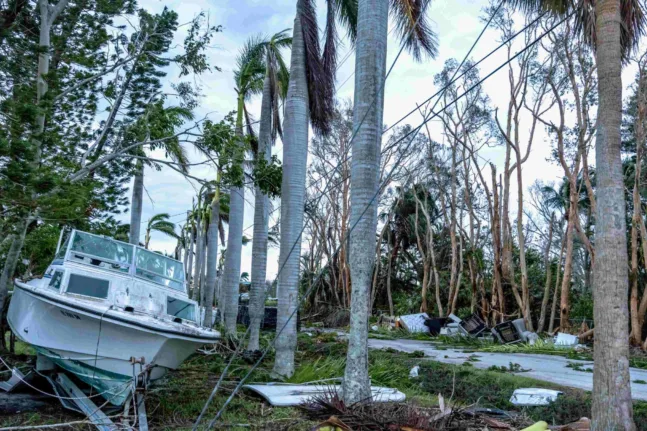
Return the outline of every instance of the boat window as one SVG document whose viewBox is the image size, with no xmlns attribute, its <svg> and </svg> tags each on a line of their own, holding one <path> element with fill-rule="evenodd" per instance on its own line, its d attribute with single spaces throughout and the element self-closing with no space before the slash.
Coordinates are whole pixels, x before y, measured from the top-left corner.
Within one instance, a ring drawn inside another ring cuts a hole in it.
<svg viewBox="0 0 647 431">
<path fill-rule="evenodd" d="M 73 238 L 70 256 L 71 259 L 90 265 L 97 266 L 106 269 L 111 269 L 123 272 L 127 272 L 132 261 L 133 251 L 133 246 L 129 244 L 98 236 L 76 231 Z"/>
<path fill-rule="evenodd" d="M 70 274 L 70 278 L 68 284 L 66 292 L 69 293 L 73 293 L 97 298 L 106 299 L 108 295 L 109 285 L 109 281 L 107 280 L 75 274 Z"/>
<path fill-rule="evenodd" d="M 55 270 L 48 285 L 51 288 L 58 290 L 60 290 L 60 288 L 64 273 L 63 271 Z"/>
<path fill-rule="evenodd" d="M 167 314 L 172 316 L 181 318 L 187 320 L 196 322 L 195 313 L 195 304 L 175 298 L 171 297 L 167 297 Z"/>
<path fill-rule="evenodd" d="M 184 292 L 184 271 L 182 263 L 173 259 L 164 256 L 141 248 L 136 248 L 136 275 L 140 277 L 176 290 Z"/>
<path fill-rule="evenodd" d="M 65 239 L 62 244 L 55 257 L 55 259 L 64 259 L 70 240 L 71 234 L 69 233 L 64 233 Z"/>
</svg>

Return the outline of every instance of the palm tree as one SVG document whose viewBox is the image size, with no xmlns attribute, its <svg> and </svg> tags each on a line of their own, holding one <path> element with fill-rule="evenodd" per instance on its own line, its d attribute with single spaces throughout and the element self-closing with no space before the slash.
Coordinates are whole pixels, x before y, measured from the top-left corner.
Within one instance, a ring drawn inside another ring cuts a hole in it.
<svg viewBox="0 0 647 431">
<path fill-rule="evenodd" d="M 258 46 L 258 53 L 265 68 L 265 75 L 263 85 L 260 122 L 258 145 L 253 147 L 254 158 L 257 162 L 261 160 L 269 161 L 271 156 L 271 148 L 274 143 L 276 135 L 281 134 L 279 112 L 279 99 L 285 99 L 289 74 L 280 50 L 291 45 L 292 39 L 287 34 L 287 30 L 283 30 L 266 40 L 261 41 Z M 249 350 L 257 350 L 259 346 L 260 328 L 264 313 L 268 241 L 269 199 L 257 184 L 255 192 L 254 227 L 252 242 L 251 280 L 249 310 L 250 320 L 250 338 L 247 346 Z"/>
<path fill-rule="evenodd" d="M 351 403 L 371 398 L 368 370 L 368 316 L 370 304 L 370 291 L 374 261 L 375 234 L 377 227 L 377 200 L 375 196 L 378 190 L 386 65 L 387 37 L 389 0 L 359 0 L 357 27 L 353 129 L 356 133 L 352 147 L 351 178 L 350 262 L 352 286 L 349 342 L 343 388 L 344 402 Z M 430 0 L 390 0 L 397 29 L 403 42 L 417 61 L 424 55 L 434 56 L 436 52 L 436 39 L 425 17 Z"/>
<path fill-rule="evenodd" d="M 239 284 L 243 230 L 244 208 L 244 187 L 240 185 L 230 187 L 230 217 L 222 288 L 224 292 L 224 304 L 221 304 L 224 309 L 225 330 L 231 334 L 235 333 L 238 310 Z M 254 95 L 258 94 L 262 91 L 265 68 L 258 54 L 259 41 L 255 38 L 251 38 L 246 42 L 237 59 L 237 69 L 234 74 L 237 96 L 236 134 L 240 145 L 244 145 L 243 119 L 246 115 L 247 109 L 245 103 Z M 244 161 L 239 160 L 240 167 Z M 213 206 L 217 206 L 214 202 Z"/>
<path fill-rule="evenodd" d="M 575 13 L 583 37 L 595 47 L 598 81 L 598 93 L 599 99 L 596 140 L 597 207 L 596 216 L 596 259 L 593 279 L 594 317 L 596 324 L 594 356 L 594 376 L 592 408 L 593 426 L 594 430 L 634 429 L 628 359 L 629 352 L 627 299 L 628 295 L 626 220 L 621 153 L 621 139 L 620 130 L 622 110 L 622 63 L 637 46 L 640 38 L 645 30 L 645 20 L 639 0 L 510 0 L 512 5 L 530 13 L 546 10 L 561 14 Z"/>
<path fill-rule="evenodd" d="M 146 229 L 145 236 L 145 241 L 144 245 L 146 249 L 148 249 L 151 237 L 151 233 L 154 231 L 162 233 L 178 240 L 179 236 L 175 231 L 175 224 L 167 220 L 171 217 L 166 213 L 161 213 L 155 215 L 149 219 Z"/>
<path fill-rule="evenodd" d="M 191 111 L 182 107 L 174 107 L 164 108 L 162 103 L 156 103 L 148 106 L 147 111 L 142 117 L 132 128 L 130 132 L 139 136 L 139 139 L 154 140 L 173 135 L 175 128 L 180 125 L 186 120 L 194 118 Z M 131 214 L 129 240 L 131 244 L 139 245 L 143 206 L 144 170 L 146 164 L 151 165 L 153 164 L 146 160 L 144 151 L 140 149 L 134 157 L 137 157 L 131 203 Z M 182 173 L 188 173 L 188 158 L 184 148 L 177 138 L 172 139 L 164 139 L 162 144 L 152 145 L 150 149 L 163 148 L 166 152 L 167 156 L 176 164 Z"/>
<path fill-rule="evenodd" d="M 301 241 L 301 232 L 303 228 L 309 125 L 313 127 L 314 133 L 327 134 L 330 128 L 330 121 L 334 111 L 334 84 L 336 64 L 336 26 L 337 18 L 346 28 L 354 41 L 357 15 L 357 0 L 327 0 L 328 7 L 323 52 L 320 47 L 314 0 L 297 0 L 291 51 L 290 76 L 284 108 L 283 139 L 283 172 L 281 190 L 281 216 L 279 266 L 280 270 L 277 289 L 278 299 L 276 353 L 273 374 L 290 377 L 294 371 L 294 354 L 296 347 L 296 320 L 289 317 L 294 316 L 298 301 L 298 295 Z"/>
</svg>

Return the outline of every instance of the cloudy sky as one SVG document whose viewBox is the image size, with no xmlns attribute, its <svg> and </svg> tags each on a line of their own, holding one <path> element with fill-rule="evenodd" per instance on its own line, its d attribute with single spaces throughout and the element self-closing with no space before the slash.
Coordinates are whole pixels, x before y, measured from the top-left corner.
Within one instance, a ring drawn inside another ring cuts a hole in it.
<svg viewBox="0 0 647 431">
<path fill-rule="evenodd" d="M 247 38 L 260 33 L 267 35 L 292 28 L 296 5 L 296 0 L 139 0 L 140 5 L 152 11 L 158 11 L 166 6 L 178 12 L 181 22 L 187 22 L 202 11 L 207 12 L 211 23 L 223 25 L 223 31 L 215 36 L 209 54 L 211 64 L 221 67 L 222 71 L 206 74 L 200 78 L 204 97 L 199 113 L 217 121 L 235 108 L 236 96 L 233 87 L 233 70 L 237 53 Z M 439 40 L 439 56 L 417 63 L 405 52 L 398 60 L 385 85 L 385 100 L 384 123 L 389 126 L 438 90 L 433 83 L 433 76 L 441 70 L 445 61 L 450 58 L 462 59 L 482 29 L 482 9 L 490 3 L 486 0 L 455 0 L 451 1 L 433 1 L 428 14 Z M 146 194 L 142 219 L 144 223 L 154 214 L 164 212 L 172 215 L 172 221 L 182 224 L 198 187 L 169 169 L 158 171 L 147 169 L 145 176 Z M 551 145 L 543 133 L 534 143 L 529 160 L 523 167 L 524 186 L 529 186 L 538 179 L 545 181 L 558 181 L 562 176 L 561 167 L 548 161 Z M 354 58 L 346 41 L 339 56 L 341 64 L 337 74 L 338 97 L 352 99 L 354 80 Z M 507 110 L 507 71 L 503 69 L 487 80 L 484 87 L 494 106 Z M 488 30 L 470 57 L 477 60 L 497 46 L 498 34 Z M 481 76 L 485 76 L 507 59 L 503 49 L 480 65 Z M 175 241 L 158 234 L 153 234 L 150 248 L 171 252 L 175 246 Z M 253 217 L 253 196 L 248 192 L 245 213 L 245 234 L 251 238 Z M 393 31 L 389 35 L 387 71 L 401 46 Z M 504 149 L 500 147 L 481 152 L 483 158 L 502 166 Z M 268 261 L 268 278 L 272 280 L 277 271 L 278 249 L 271 249 Z M 242 271 L 250 272 L 251 244 L 243 248 Z M 213 179 L 215 174 L 211 168 L 199 167 L 192 170 L 194 176 Z M 260 108 L 260 96 L 250 104 L 252 114 L 258 117 Z M 318 0 L 320 26 L 325 15 L 325 1 Z M 421 117 L 418 113 L 407 120 L 414 126 L 419 124 Z M 442 135 L 432 127 L 433 138 L 442 142 Z M 199 155 L 189 150 L 193 163 L 202 160 Z M 281 157 L 280 143 L 272 150 Z M 180 44 L 184 36 L 181 32 L 176 39 Z M 625 84 L 632 75 L 626 71 Z M 127 214 L 122 220 L 129 222 Z"/>
</svg>

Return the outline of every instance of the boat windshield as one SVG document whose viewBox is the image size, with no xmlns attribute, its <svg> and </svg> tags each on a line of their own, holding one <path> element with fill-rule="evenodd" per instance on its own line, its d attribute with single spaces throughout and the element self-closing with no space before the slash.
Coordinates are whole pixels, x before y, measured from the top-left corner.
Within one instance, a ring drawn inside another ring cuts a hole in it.
<svg viewBox="0 0 647 431">
<path fill-rule="evenodd" d="M 135 258 L 136 275 L 140 277 L 179 291 L 184 292 L 184 271 L 182 263 L 173 259 L 164 256 L 141 248 L 136 248 Z"/>
<path fill-rule="evenodd" d="M 71 248 L 71 259 L 77 260 L 97 266 L 118 270 L 122 272 L 128 272 L 133 259 L 133 245 L 94 235 L 82 232 L 76 231 L 73 238 Z"/>
</svg>

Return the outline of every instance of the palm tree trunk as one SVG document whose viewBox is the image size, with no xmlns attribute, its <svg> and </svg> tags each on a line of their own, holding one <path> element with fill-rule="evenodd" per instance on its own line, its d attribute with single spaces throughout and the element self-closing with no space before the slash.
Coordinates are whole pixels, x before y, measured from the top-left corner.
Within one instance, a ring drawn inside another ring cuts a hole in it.
<svg viewBox="0 0 647 431">
<path fill-rule="evenodd" d="M 238 309 L 240 279 L 244 210 L 244 187 L 231 186 L 230 190 L 230 202 L 229 225 L 225 261 L 223 273 L 223 282 L 225 309 L 224 311 L 225 329 L 228 334 L 235 334 Z M 242 143 L 243 135 L 243 97 L 239 94 L 236 129 L 236 132 Z"/>
<path fill-rule="evenodd" d="M 597 122 L 596 145 L 597 206 L 596 219 L 596 258 L 594 266 L 593 289 L 595 330 L 594 353 L 594 372 L 592 398 L 592 430 L 635 430 L 629 371 L 629 360 L 628 327 L 629 321 L 627 299 L 628 295 L 626 221 L 620 131 L 622 112 L 622 95 L 621 0 L 599 0 L 595 2 L 597 40 L 596 59 L 598 78 L 599 104 Z"/>
<path fill-rule="evenodd" d="M 359 0 L 358 13 L 353 126 L 356 134 L 352 147 L 351 178 L 351 202 L 350 263 L 352 286 L 349 341 L 343 388 L 344 402 L 349 403 L 370 399 L 371 393 L 368 372 L 368 350 L 367 346 L 369 295 L 374 259 L 373 249 L 376 237 L 378 199 L 374 198 L 378 190 L 384 97 L 384 85 L 386 66 L 387 34 L 389 5 L 388 0 Z"/>
<path fill-rule="evenodd" d="M 194 271 L 193 281 L 193 285 L 192 300 L 197 301 L 199 297 L 201 268 L 203 259 L 203 255 L 204 237 L 202 230 L 202 216 L 201 212 L 202 208 L 199 202 L 198 207 L 196 221 L 196 259 Z"/>
<path fill-rule="evenodd" d="M 192 221 L 189 225 L 190 232 L 189 233 L 187 248 L 186 252 L 187 254 L 185 258 L 187 262 L 186 275 L 188 285 L 191 286 L 192 282 L 192 270 L 193 266 L 194 246 L 194 227 Z"/>
<path fill-rule="evenodd" d="M 215 193 L 211 203 L 211 211 L 208 231 L 206 269 L 207 270 L 206 281 L 204 285 L 204 297 L 205 315 L 203 325 L 207 327 L 212 327 L 212 319 L 214 296 L 216 288 L 217 265 L 218 257 L 218 233 L 220 202 L 220 190 L 218 184 Z M 217 184 L 220 182 L 220 178 L 217 178 Z"/>
<path fill-rule="evenodd" d="M 129 238 L 129 242 L 135 245 L 139 245 L 140 232 L 141 228 L 141 222 L 143 206 L 143 192 L 144 170 L 144 166 L 142 160 L 137 160 L 136 172 L 134 179 L 131 203 L 131 213 Z"/>
<path fill-rule="evenodd" d="M 268 241 L 269 200 L 259 187 L 256 187 L 255 194 L 254 225 L 252 244 L 251 281 L 249 308 L 250 324 L 250 338 L 248 344 L 248 350 L 259 350 L 260 327 L 264 314 Z M 264 82 L 261 106 L 261 115 L 260 119 L 258 157 L 270 160 L 272 137 L 271 130 L 272 105 L 271 96 L 271 82 L 268 69 Z"/>
<path fill-rule="evenodd" d="M 306 73 L 306 53 L 300 18 L 300 11 L 303 7 L 302 0 L 297 2 L 297 13 L 294 23 L 290 70 L 290 78 L 284 113 L 284 121 L 283 174 L 282 178 L 280 242 L 278 294 L 277 333 L 275 344 L 276 354 L 273 373 L 282 376 L 291 376 L 294 372 L 294 355 L 297 339 L 295 317 L 290 319 L 298 305 L 299 264 L 301 251 L 306 171 L 308 148 L 309 100 Z"/>
</svg>

